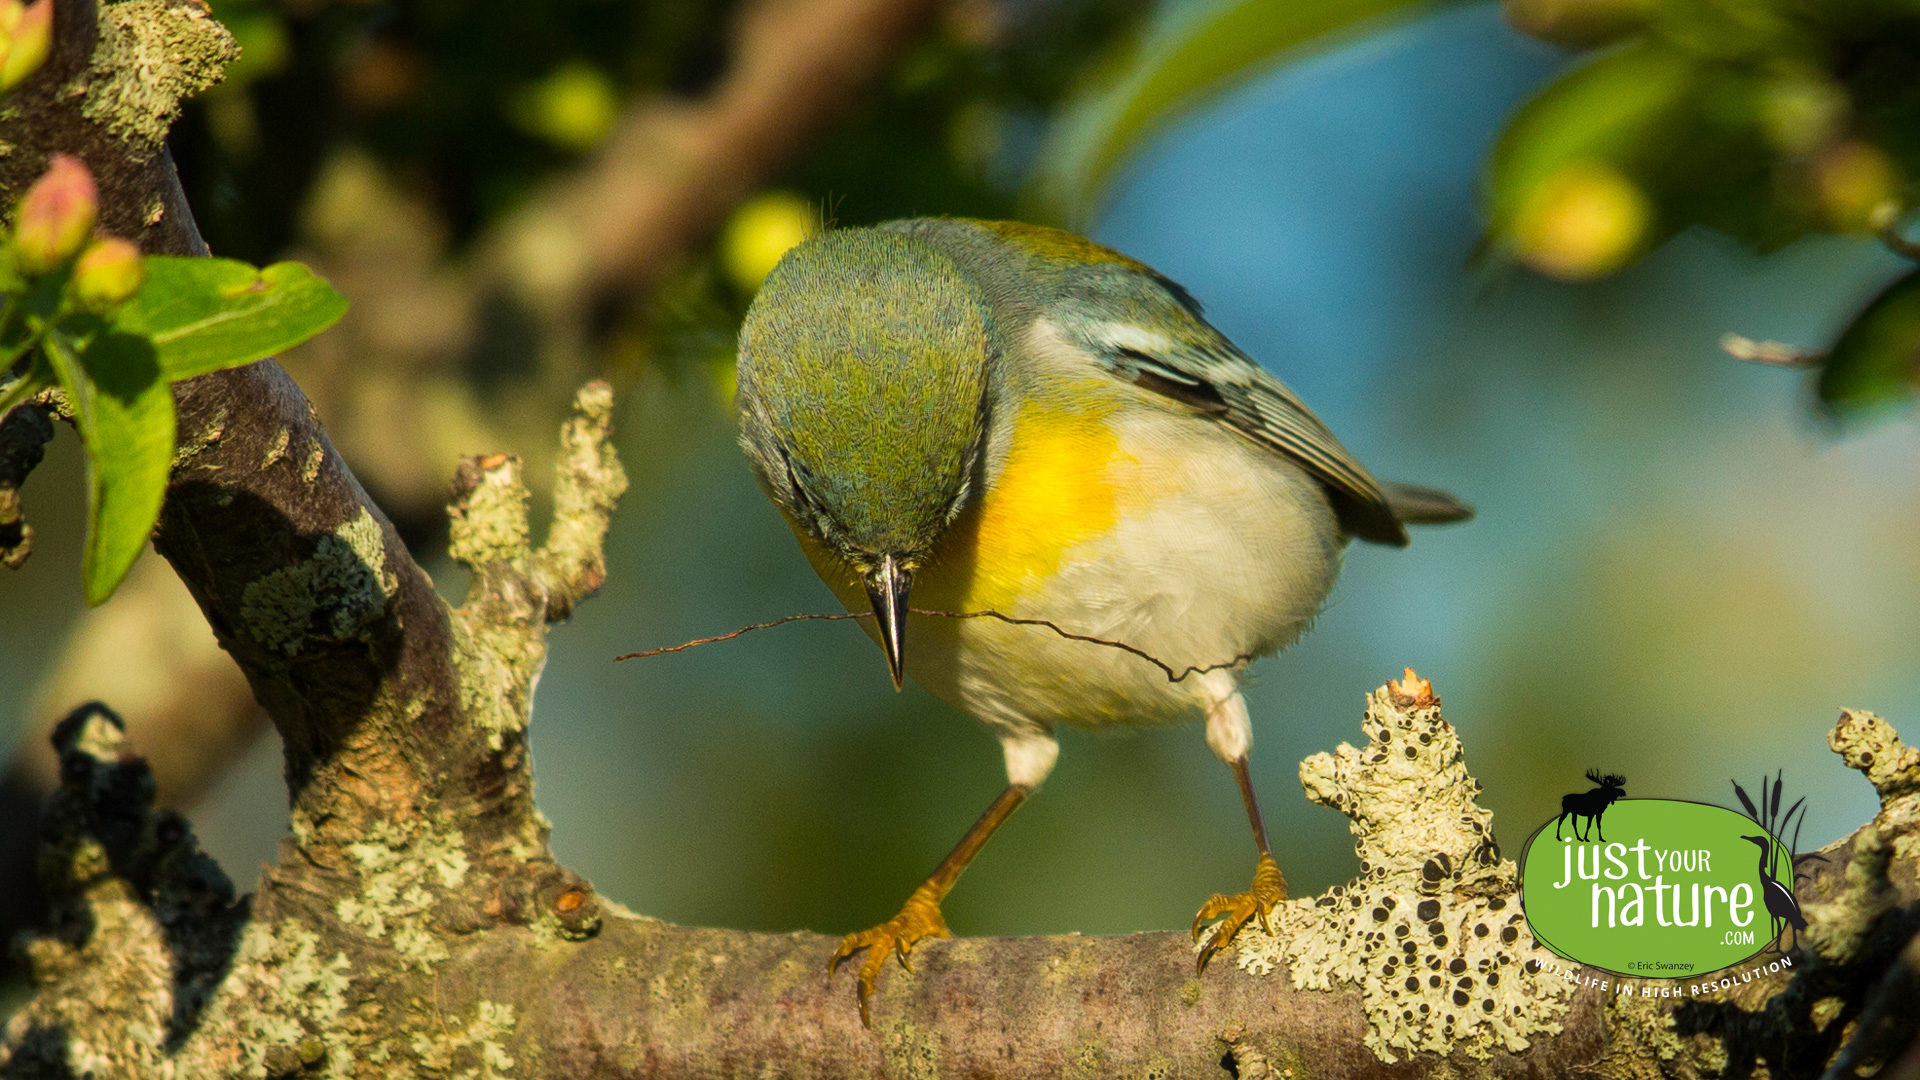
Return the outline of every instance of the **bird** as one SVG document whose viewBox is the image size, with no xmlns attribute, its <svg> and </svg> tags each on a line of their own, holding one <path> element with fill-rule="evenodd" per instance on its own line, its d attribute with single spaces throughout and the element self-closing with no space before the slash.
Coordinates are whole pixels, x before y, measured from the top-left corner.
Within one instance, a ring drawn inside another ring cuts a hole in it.
<svg viewBox="0 0 1920 1080">
<path fill-rule="evenodd" d="M 1784 932 L 1784 925 L 1790 925 L 1794 930 L 1794 943 L 1797 948 L 1798 933 L 1806 928 L 1808 924 L 1791 890 L 1768 872 L 1775 842 L 1768 836 L 1743 836 L 1742 839 L 1755 843 L 1760 849 L 1758 865 L 1759 887 L 1764 904 L 1770 915 L 1773 933 L 1772 948 L 1779 952 L 1778 939 Z"/>
<path fill-rule="evenodd" d="M 926 217 L 824 231 L 786 252 L 749 303 L 737 339 L 737 395 L 743 452 L 758 483 L 791 528 L 813 568 L 880 647 L 896 691 L 907 677 L 984 724 L 1001 742 L 1008 784 L 892 920 L 843 938 L 827 974 L 864 950 L 856 991 L 863 1022 L 889 954 L 908 971 L 916 942 L 950 935 L 939 904 L 983 845 L 1055 767 L 1061 725 L 1097 730 L 1162 726 L 1203 719 L 1206 742 L 1235 775 L 1258 853 L 1248 891 L 1214 895 L 1196 915 L 1197 974 L 1252 920 L 1265 918 L 1288 893 L 1263 825 L 1248 765 L 1252 725 L 1240 687 L 1247 663 L 1292 644 L 1325 604 L 1349 539 L 1404 547 L 1408 525 L 1466 520 L 1473 510 L 1442 490 L 1377 482 L 1292 391 L 1215 329 L 1188 290 L 1140 261 L 1067 231 L 1022 222 Z"/>
</svg>

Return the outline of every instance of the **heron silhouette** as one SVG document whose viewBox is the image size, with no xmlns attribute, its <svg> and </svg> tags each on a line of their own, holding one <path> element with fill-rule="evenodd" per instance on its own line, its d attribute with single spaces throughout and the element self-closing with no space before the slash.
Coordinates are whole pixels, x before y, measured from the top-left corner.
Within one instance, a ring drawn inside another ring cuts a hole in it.
<svg viewBox="0 0 1920 1080">
<path fill-rule="evenodd" d="M 1768 872 L 1775 841 L 1770 836 L 1742 836 L 1741 838 L 1754 843 L 1760 848 L 1758 866 L 1759 888 L 1764 904 L 1770 915 L 1773 934 L 1772 947 L 1775 951 L 1787 951 L 1779 948 L 1779 939 L 1783 932 L 1783 923 L 1794 928 L 1794 945 L 1797 949 L 1798 932 L 1806 928 L 1807 923 L 1792 892 Z"/>
</svg>

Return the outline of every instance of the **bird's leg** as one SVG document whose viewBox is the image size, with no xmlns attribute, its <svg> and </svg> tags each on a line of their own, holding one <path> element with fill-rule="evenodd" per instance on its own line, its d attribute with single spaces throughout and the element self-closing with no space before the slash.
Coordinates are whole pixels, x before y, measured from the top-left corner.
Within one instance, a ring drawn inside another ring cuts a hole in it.
<svg viewBox="0 0 1920 1080">
<path fill-rule="evenodd" d="M 847 935 L 829 963 L 829 981 L 840 964 L 864 948 L 868 952 L 859 970 L 857 991 L 862 1024 L 871 1027 L 869 1004 L 877 978 L 890 954 L 896 954 L 903 969 L 912 970 L 908 957 L 915 943 L 927 937 L 951 937 L 938 905 L 993 833 L 1029 795 L 1032 786 L 1010 783 L 922 884 L 909 897 L 895 917 L 871 929 Z"/>
<path fill-rule="evenodd" d="M 1226 761 L 1236 777 L 1259 854 L 1251 888 L 1242 894 L 1215 894 L 1196 915 L 1191 932 L 1197 942 L 1209 924 L 1217 924 L 1201 949 L 1196 964 L 1196 974 L 1203 972 L 1214 955 L 1225 950 L 1245 925 L 1257 917 L 1263 930 L 1269 930 L 1267 914 L 1288 895 L 1285 880 L 1271 852 L 1248 766 L 1251 732 L 1244 701 L 1235 687 L 1207 709 L 1207 737 L 1210 746 Z"/>
</svg>

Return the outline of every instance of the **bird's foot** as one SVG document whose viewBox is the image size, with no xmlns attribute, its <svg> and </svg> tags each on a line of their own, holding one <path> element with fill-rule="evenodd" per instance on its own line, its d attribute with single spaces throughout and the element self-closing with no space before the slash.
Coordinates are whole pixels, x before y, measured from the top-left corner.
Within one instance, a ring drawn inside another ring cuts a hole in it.
<svg viewBox="0 0 1920 1080">
<path fill-rule="evenodd" d="M 1196 974 L 1203 973 L 1214 955 L 1224 952 L 1247 923 L 1258 917 L 1262 931 L 1270 931 L 1267 915 L 1276 905 L 1288 897 L 1286 882 L 1271 854 L 1261 853 L 1250 891 L 1234 895 L 1215 894 L 1195 916 L 1192 932 L 1198 943 L 1209 924 L 1216 924 L 1202 946 L 1197 959 Z"/>
<path fill-rule="evenodd" d="M 911 973 L 909 955 L 914 945 L 922 939 L 952 937 L 944 921 L 937 898 L 924 884 L 909 897 L 898 914 L 891 919 L 871 929 L 846 935 L 829 964 L 829 982 L 839 966 L 862 949 L 868 950 L 858 974 L 857 994 L 863 1026 L 871 1027 L 869 1001 L 874 991 L 876 980 L 890 954 L 896 954 L 902 967 Z"/>
</svg>

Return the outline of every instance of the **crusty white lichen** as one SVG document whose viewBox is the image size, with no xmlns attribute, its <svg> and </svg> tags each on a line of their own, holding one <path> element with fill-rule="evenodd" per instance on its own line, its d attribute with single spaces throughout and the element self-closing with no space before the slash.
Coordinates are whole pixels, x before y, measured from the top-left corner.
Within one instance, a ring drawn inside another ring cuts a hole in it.
<svg viewBox="0 0 1920 1080">
<path fill-rule="evenodd" d="M 298 1047 L 317 1042 L 328 1076 L 350 1076 L 355 1062 L 354 1047 L 367 1035 L 368 1023 L 348 1010 L 353 969 L 344 952 L 327 949 L 316 930 L 294 920 L 249 922 L 242 933 L 229 974 L 204 1014 L 197 1034 L 177 1056 L 184 1075 L 221 1076 L 262 1076 L 266 1054 L 276 1046 Z"/>
<path fill-rule="evenodd" d="M 470 864 L 458 831 L 437 831 L 422 827 L 409 828 L 385 821 L 374 821 L 365 840 L 347 845 L 346 851 L 357 862 L 360 875 L 360 895 L 337 900 L 334 913 L 344 922 L 361 930 L 370 939 L 386 941 L 400 957 L 402 965 L 426 971 L 449 955 L 430 922 L 429 910 L 442 896 L 463 884 Z"/>
<path fill-rule="evenodd" d="M 1861 772 L 1874 787 L 1881 800 L 1882 808 L 1874 823 L 1890 835 L 1909 835 L 1920 816 L 1920 749 L 1905 746 L 1894 727 L 1870 711 L 1845 709 L 1827 737 L 1829 746 L 1849 767 Z M 1896 853 L 1902 857 L 1910 855 L 1902 846 Z"/>
<path fill-rule="evenodd" d="M 268 647 L 293 657 L 310 640 L 346 641 L 359 636 L 385 612 L 399 586 L 395 575 L 388 568 L 381 526 L 363 506 L 358 517 L 319 539 L 311 556 L 295 566 L 272 571 L 249 583 L 243 591 L 240 615 L 247 635 Z"/>
<path fill-rule="evenodd" d="M 476 1004 L 472 1019 L 462 1027 L 455 1023 L 433 1032 L 417 1031 L 412 1035 L 412 1048 L 421 1068 L 427 1075 L 452 1077 L 458 1080 L 503 1080 L 510 1075 L 517 1062 L 504 1049 L 517 1023 L 515 1011 L 511 1005 L 482 1000 Z M 477 1064 L 456 1073 L 452 1071 L 463 1050 L 469 1051 Z"/>
<path fill-rule="evenodd" d="M 5 1073 L 16 1049 L 34 1050 L 20 1045 L 31 1031 L 59 1032 L 64 1040 L 66 1065 L 72 1076 L 128 1077 L 157 1075 L 167 1061 L 167 1041 L 173 1005 L 174 957 L 154 912 L 125 879 L 104 875 L 84 889 L 79 899 L 92 925 L 85 941 L 77 946 L 53 937 L 31 938 L 23 946 L 39 991 L 33 1001 L 10 1019 L 0 1045 L 0 1073 Z"/>
<path fill-rule="evenodd" d="M 1366 1045 L 1385 1062 L 1397 1061 L 1396 1052 L 1462 1053 L 1483 1060 L 1497 1047 L 1519 1053 L 1538 1034 L 1557 1033 L 1573 988 L 1540 972 L 1550 954 L 1535 945 L 1516 900 L 1517 872 L 1492 843 L 1491 813 L 1474 803 L 1479 786 L 1465 770 L 1460 740 L 1432 697 L 1410 698 L 1383 687 L 1368 698 L 1365 748 L 1346 745 L 1303 761 L 1299 774 L 1309 799 L 1348 815 L 1361 863 L 1360 877 L 1323 895 L 1284 902 L 1270 916 L 1271 934 L 1249 924 L 1234 943 L 1239 967 L 1260 976 L 1286 964 L 1295 986 L 1306 991 L 1350 987 L 1361 991 L 1369 1024 Z"/>
</svg>

